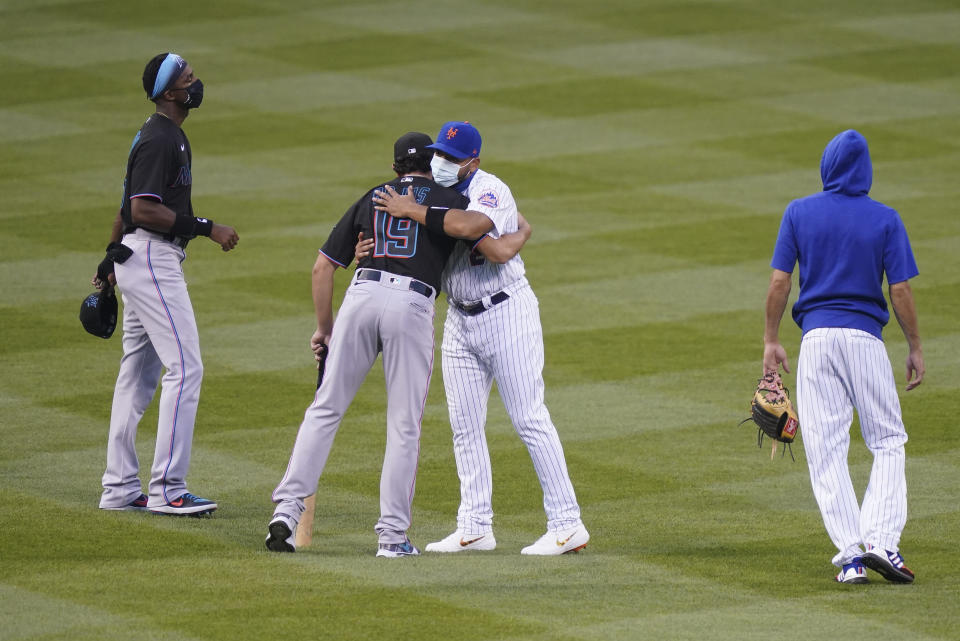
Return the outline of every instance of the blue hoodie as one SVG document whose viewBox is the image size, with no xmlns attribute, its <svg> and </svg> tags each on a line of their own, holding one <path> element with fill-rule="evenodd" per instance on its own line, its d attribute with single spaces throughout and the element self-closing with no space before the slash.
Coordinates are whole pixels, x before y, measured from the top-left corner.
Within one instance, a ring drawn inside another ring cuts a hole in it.
<svg viewBox="0 0 960 641">
<path fill-rule="evenodd" d="M 834 137 L 825 148 L 821 162 L 823 191 L 791 202 L 784 212 L 771 264 L 773 268 L 790 273 L 799 260 L 799 297 L 793 308 L 793 317 L 804 333 L 818 327 L 842 327 L 863 330 L 881 339 L 881 330 L 890 319 L 882 288 L 885 273 L 889 284 L 905 281 L 917 275 L 918 271 L 903 223 L 895 210 L 868 197 L 872 181 L 872 166 L 866 139 L 857 131 L 847 130 Z"/>
</svg>

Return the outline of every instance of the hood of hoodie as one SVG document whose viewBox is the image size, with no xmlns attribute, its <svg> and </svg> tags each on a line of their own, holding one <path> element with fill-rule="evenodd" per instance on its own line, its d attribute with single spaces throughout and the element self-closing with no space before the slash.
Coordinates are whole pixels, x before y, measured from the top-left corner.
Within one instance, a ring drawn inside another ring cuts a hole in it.
<svg viewBox="0 0 960 641">
<path fill-rule="evenodd" d="M 846 130 L 833 138 L 826 146 L 821 161 L 821 175 L 824 191 L 854 196 L 867 195 L 872 185 L 872 165 L 866 139 L 856 130 Z"/>
</svg>

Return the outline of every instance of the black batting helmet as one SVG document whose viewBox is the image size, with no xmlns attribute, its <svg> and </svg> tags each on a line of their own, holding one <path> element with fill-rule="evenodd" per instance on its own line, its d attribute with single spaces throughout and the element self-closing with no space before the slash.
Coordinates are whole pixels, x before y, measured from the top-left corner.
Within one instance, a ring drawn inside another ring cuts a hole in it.
<svg viewBox="0 0 960 641">
<path fill-rule="evenodd" d="M 81 305 L 79 318 L 85 330 L 92 335 L 107 339 L 111 337 L 116 327 L 118 314 L 118 303 L 112 287 L 101 291 L 95 292 L 86 297 Z"/>
</svg>

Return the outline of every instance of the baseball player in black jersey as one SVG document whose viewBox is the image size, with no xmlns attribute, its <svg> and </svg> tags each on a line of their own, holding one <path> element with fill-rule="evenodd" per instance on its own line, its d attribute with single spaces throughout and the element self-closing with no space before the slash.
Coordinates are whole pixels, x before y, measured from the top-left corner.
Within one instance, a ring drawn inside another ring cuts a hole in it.
<svg viewBox="0 0 960 641">
<path fill-rule="evenodd" d="M 420 553 L 407 539 L 418 459 L 421 418 L 432 372 L 434 343 L 434 302 L 440 286 L 440 274 L 456 240 L 416 223 L 374 211 L 370 190 L 345 212 L 322 247 L 313 269 L 313 294 L 318 326 L 310 341 L 315 353 L 328 346 L 325 377 L 301 424 L 286 472 L 272 496 L 277 506 L 268 528 L 267 549 L 294 552 L 295 531 L 304 507 L 303 499 L 314 493 L 342 417 L 382 349 L 388 399 L 387 439 L 381 479 L 380 518 L 376 526 L 379 542 L 377 556 L 398 557 Z M 394 170 L 399 177 L 389 183 L 401 191 L 412 190 L 419 203 L 448 208 L 461 208 L 467 203 L 459 193 L 436 184 L 428 177 L 432 151 L 425 147 L 432 142 L 428 135 L 411 132 L 396 141 Z M 357 268 L 339 311 L 335 331 L 331 304 L 335 269 L 352 263 L 355 242 L 360 234 L 376 240 L 374 255 Z"/>
<path fill-rule="evenodd" d="M 189 466 L 194 426 L 203 371 L 196 323 L 181 266 L 188 241 L 199 235 L 208 236 L 227 251 L 235 247 L 239 237 L 233 228 L 194 216 L 191 199 L 192 159 L 190 144 L 181 127 L 190 110 L 201 105 L 204 87 L 186 60 L 171 52 L 155 56 L 145 67 L 142 86 L 157 108 L 137 133 L 130 148 L 121 207 L 114 222 L 106 258 L 102 261 L 92 282 L 101 290 L 119 285 L 123 302 L 123 355 L 115 388 L 100 508 L 111 510 L 149 510 L 157 513 L 195 516 L 212 512 L 218 504 L 188 493 L 185 478 Z M 152 399 L 163 370 L 155 455 L 147 495 L 141 492 L 135 440 L 138 422 Z"/>
<path fill-rule="evenodd" d="M 295 532 L 304 509 L 304 498 L 314 494 L 341 419 L 377 357 L 382 350 L 388 400 L 386 448 L 380 486 L 380 518 L 376 526 L 379 540 L 378 557 L 399 557 L 420 554 L 408 539 L 419 451 L 421 421 L 432 372 L 434 351 L 434 303 L 440 288 L 440 274 L 457 241 L 444 233 L 442 217 L 426 225 L 373 210 L 372 194 L 385 186 L 380 184 L 358 200 L 342 217 L 321 249 L 313 269 L 313 294 L 318 326 L 310 341 L 315 354 L 327 347 L 325 376 L 312 404 L 306 411 L 284 476 L 272 497 L 277 506 L 267 529 L 266 548 L 280 552 L 295 552 Z M 441 186 L 430 180 L 431 138 L 423 133 L 410 132 L 395 142 L 393 167 L 399 178 L 387 183 L 401 193 L 412 193 L 418 202 L 439 211 L 464 208 L 468 201 L 456 191 Z M 335 269 L 351 264 L 358 237 L 372 239 L 374 246 L 370 256 L 360 261 L 340 308 L 334 328 L 331 302 Z M 485 233 L 483 217 L 473 217 L 452 231 L 461 236 L 477 238 Z"/>
</svg>

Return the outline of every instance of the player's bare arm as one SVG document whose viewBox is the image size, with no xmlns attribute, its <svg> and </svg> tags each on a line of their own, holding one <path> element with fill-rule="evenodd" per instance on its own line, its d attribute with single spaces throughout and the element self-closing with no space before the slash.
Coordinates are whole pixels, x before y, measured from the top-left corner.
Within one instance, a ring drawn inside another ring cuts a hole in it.
<svg viewBox="0 0 960 641">
<path fill-rule="evenodd" d="M 889 285 L 890 300 L 897 320 L 908 343 L 909 351 L 906 361 L 906 369 L 907 391 L 911 390 L 921 384 L 925 373 L 925 368 L 918 326 L 918 322 L 914 299 L 908 280 Z"/>
<path fill-rule="evenodd" d="M 765 314 L 764 349 L 763 364 L 764 372 L 778 372 L 778 366 L 782 364 L 785 371 L 790 372 L 788 360 L 786 352 L 779 340 L 779 328 L 791 289 L 791 274 L 777 269 L 773 269 L 766 299 Z"/>
<path fill-rule="evenodd" d="M 505 263 L 518 254 L 529 238 L 532 230 L 527 222 L 523 219 L 518 230 L 495 239 L 485 236 L 475 248 L 490 262 L 501 264 Z M 358 263 L 363 259 L 370 256 L 375 243 L 374 239 L 364 239 L 362 231 L 358 236 L 358 241 L 355 247 L 355 258 Z"/>
<path fill-rule="evenodd" d="M 501 264 L 505 263 L 517 255 L 530 237 L 533 229 L 523 216 L 518 213 L 518 230 L 495 239 L 487 235 L 479 241 L 475 248 L 490 262 Z"/>
<path fill-rule="evenodd" d="M 229 226 L 216 223 L 213 223 L 210 235 L 211 240 L 219 244 L 223 251 L 229 251 L 237 246 L 239 237 L 235 229 Z"/>
<path fill-rule="evenodd" d="M 337 266 L 324 255 L 319 254 L 312 271 L 312 290 L 317 322 L 317 328 L 310 340 L 310 346 L 318 361 L 324 346 L 328 345 L 332 334 L 333 322 L 332 302 L 334 283 L 334 274 Z"/>
<path fill-rule="evenodd" d="M 111 243 L 121 241 L 123 234 L 124 224 L 122 218 L 122 210 L 118 210 L 117 214 L 112 224 L 110 239 Z"/>
<path fill-rule="evenodd" d="M 389 185 L 385 185 L 383 189 L 374 193 L 373 200 L 377 210 L 384 211 L 395 217 L 411 219 L 426 226 L 427 207 L 417 203 L 412 192 L 409 188 L 401 195 Z M 478 238 L 490 231 L 493 227 L 492 220 L 480 212 L 457 209 L 448 209 L 444 215 L 443 224 L 443 231 L 449 236 L 468 240 Z"/>
<path fill-rule="evenodd" d="M 131 208 L 132 221 L 137 225 L 159 232 L 169 232 L 175 227 L 177 217 L 175 212 L 158 201 L 148 197 L 141 197 L 132 199 Z M 240 239 L 233 227 L 213 222 L 210 230 L 209 237 L 221 246 L 224 252 L 234 248 Z"/>
</svg>

